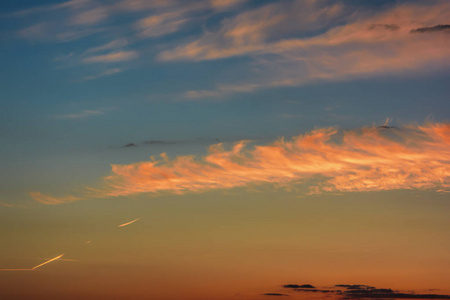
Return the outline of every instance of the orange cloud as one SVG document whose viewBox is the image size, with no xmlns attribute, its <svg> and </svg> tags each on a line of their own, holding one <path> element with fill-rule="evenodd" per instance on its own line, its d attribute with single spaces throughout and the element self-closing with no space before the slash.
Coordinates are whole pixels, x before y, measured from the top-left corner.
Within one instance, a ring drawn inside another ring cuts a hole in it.
<svg viewBox="0 0 450 300">
<path fill-rule="evenodd" d="M 203 157 L 187 156 L 179 156 L 171 160 L 162 153 L 163 161 L 154 160 L 126 165 L 112 165 L 112 173 L 104 179 L 105 185 L 100 189 L 90 189 L 84 198 L 92 198 L 134 195 L 144 193 L 172 192 L 179 194 L 217 189 L 225 189 L 260 184 L 273 184 L 287 186 L 308 182 L 312 179 L 321 179 L 320 183 L 311 186 L 311 193 L 338 191 L 350 192 L 355 191 L 376 191 L 398 189 L 431 189 L 446 191 L 450 189 L 450 123 L 442 124 L 414 125 L 398 128 L 369 127 L 358 130 L 342 132 L 335 128 L 327 128 L 317 129 L 289 140 L 281 139 L 269 145 L 258 145 L 253 147 L 249 141 L 237 141 L 230 149 L 226 149 L 223 144 L 212 145 L 209 149 L 209 154 Z M 73 196 L 62 198 L 53 198 L 34 192 L 33 197 L 43 203 L 54 204 L 80 199 Z"/>
</svg>

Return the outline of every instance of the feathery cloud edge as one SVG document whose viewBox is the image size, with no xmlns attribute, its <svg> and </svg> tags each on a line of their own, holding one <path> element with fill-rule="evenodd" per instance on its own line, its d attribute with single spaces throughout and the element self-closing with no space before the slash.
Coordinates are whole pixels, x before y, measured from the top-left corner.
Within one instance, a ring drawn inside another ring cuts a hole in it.
<svg viewBox="0 0 450 300">
<path fill-rule="evenodd" d="M 363 192 L 402 189 L 430 189 L 445 192 L 450 190 L 450 123 L 433 123 L 422 125 L 410 125 L 398 128 L 367 127 L 356 130 L 341 131 L 336 128 L 320 128 L 288 140 L 282 138 L 268 145 L 260 145 L 252 146 L 249 141 L 238 141 L 229 150 L 221 143 L 210 146 L 208 154 L 202 157 L 196 157 L 192 155 L 182 155 L 170 160 L 165 153 L 161 154 L 162 160 L 156 160 L 120 165 L 112 165 L 112 173 L 103 179 L 103 186 L 99 188 L 86 188 L 83 193 L 61 197 L 45 195 L 39 192 L 29 193 L 32 198 L 44 204 L 57 204 L 85 199 L 136 195 L 146 193 L 171 192 L 177 194 L 267 184 L 288 188 L 300 183 L 309 183 L 309 194 L 317 194 L 327 192 Z"/>
</svg>

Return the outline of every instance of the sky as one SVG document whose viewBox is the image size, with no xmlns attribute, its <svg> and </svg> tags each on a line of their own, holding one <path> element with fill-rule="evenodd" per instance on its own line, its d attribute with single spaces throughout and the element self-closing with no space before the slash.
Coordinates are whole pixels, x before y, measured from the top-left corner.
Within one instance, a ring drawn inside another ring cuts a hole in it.
<svg viewBox="0 0 450 300">
<path fill-rule="evenodd" d="M 62 0 L 0 0 L 0 139 L 0 296 L 4 299 L 156 299 L 160 300 L 299 299 L 450 299 L 450 87 L 450 1 L 388 0 L 367 1 L 347 0 Z"/>
</svg>

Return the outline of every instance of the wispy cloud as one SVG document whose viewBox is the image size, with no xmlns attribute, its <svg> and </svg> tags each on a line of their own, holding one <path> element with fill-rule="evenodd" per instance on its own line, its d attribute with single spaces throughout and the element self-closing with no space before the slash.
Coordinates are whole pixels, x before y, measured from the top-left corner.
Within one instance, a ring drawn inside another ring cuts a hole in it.
<svg viewBox="0 0 450 300">
<path fill-rule="evenodd" d="M 109 76 L 122 72 L 122 70 L 118 68 L 113 68 L 111 69 L 107 69 L 100 73 L 94 75 L 88 76 L 83 78 L 82 81 L 94 80 L 102 77 Z"/>
<path fill-rule="evenodd" d="M 432 32 L 445 31 L 450 32 L 450 25 L 435 25 L 437 26 L 427 27 L 422 27 L 411 30 L 411 33 L 428 33 Z"/>
<path fill-rule="evenodd" d="M 204 18 L 207 13 L 211 11 L 215 12 L 227 10 L 248 0 L 205 0 L 203 1 L 168 1 L 165 7 L 159 7 L 163 9 L 153 11 L 152 13 L 136 22 L 134 26 L 140 36 L 153 38 L 173 33 L 185 29 L 187 24 L 199 22 L 197 20 Z"/>
<path fill-rule="evenodd" d="M 0 202 L 0 206 L 6 207 L 9 208 L 26 208 L 26 206 L 21 204 L 14 204 L 10 203 Z"/>
<path fill-rule="evenodd" d="M 450 190 L 450 124 L 430 124 L 422 126 L 414 125 L 387 129 L 372 127 L 351 131 L 340 131 L 334 128 L 321 128 L 289 140 L 281 139 L 269 145 L 258 145 L 253 147 L 246 141 L 236 142 L 228 151 L 221 143 L 209 147 L 209 154 L 200 158 L 192 156 L 179 156 L 171 161 L 164 153 L 162 161 L 155 160 L 125 165 L 112 165 L 112 173 L 104 179 L 105 184 L 103 188 L 97 189 L 90 188 L 81 198 L 90 198 L 135 195 L 145 193 L 171 192 L 181 194 L 188 192 L 198 192 L 216 189 L 225 189 L 266 183 L 289 187 L 301 183 L 309 183 L 311 194 L 326 192 L 351 192 L 376 191 L 398 189 L 425 189 Z M 57 203 L 64 202 L 63 198 L 48 197 L 38 193 L 44 201 Z"/>
<path fill-rule="evenodd" d="M 211 138 L 196 138 L 194 139 L 170 140 L 147 140 L 140 142 L 135 142 L 129 143 L 123 146 L 122 148 L 126 148 L 142 146 L 150 146 L 163 145 L 165 146 L 170 145 L 174 145 L 174 146 L 182 144 L 204 143 L 210 143 L 219 142 L 218 138 L 213 139 Z"/>
<path fill-rule="evenodd" d="M 398 75 L 428 72 L 449 67 L 450 62 L 448 30 L 450 5 L 449 1 L 406 2 L 367 8 L 342 1 L 304 1 L 300 0 L 260 2 L 253 5 L 240 5 L 248 0 L 153 1 L 131 0 L 115 0 L 107 2 L 88 0 L 74 0 L 59 4 L 39 7 L 15 14 L 19 16 L 48 15 L 45 23 L 35 18 L 18 33 L 20 37 L 33 40 L 73 41 L 92 34 L 99 34 L 99 45 L 88 45 L 77 57 L 82 64 L 128 63 L 153 52 L 141 50 L 151 43 L 153 49 L 165 49 L 157 54 L 156 59 L 163 62 L 184 61 L 195 62 L 245 56 L 252 59 L 245 72 L 237 72 L 233 80 L 217 83 L 209 88 L 190 89 L 183 94 L 184 98 L 195 99 L 222 97 L 238 93 L 250 93 L 263 89 L 287 86 L 298 86 L 323 81 L 351 80 L 357 78 L 391 74 Z M 177 35 L 169 44 L 154 39 L 183 31 L 192 34 L 193 26 L 204 29 L 202 35 L 180 40 Z M 214 20 L 214 26 L 208 27 L 209 20 Z M 227 10 L 226 18 L 222 13 Z"/>
<path fill-rule="evenodd" d="M 83 119 L 85 118 L 97 116 L 105 114 L 108 111 L 112 109 L 110 108 L 102 108 L 104 109 L 90 110 L 84 110 L 80 112 L 76 113 L 64 114 L 55 115 L 54 118 L 59 119 Z"/>
<path fill-rule="evenodd" d="M 136 29 L 140 31 L 140 35 L 144 37 L 156 37 L 164 35 L 178 31 L 181 27 L 189 21 L 189 18 L 185 17 L 183 13 L 184 12 L 176 11 L 174 12 L 169 12 L 160 14 L 152 15 L 142 19 L 136 23 Z"/>
<path fill-rule="evenodd" d="M 19 36 L 26 39 L 32 40 L 43 39 L 47 37 L 47 25 L 44 23 L 38 23 L 25 28 L 20 30 L 18 33 Z"/>
<path fill-rule="evenodd" d="M 86 49 L 86 53 L 93 53 L 120 48 L 122 48 L 128 45 L 128 41 L 125 39 L 117 39 L 113 40 L 108 43 L 98 46 L 90 48 L 87 51 Z"/>
<path fill-rule="evenodd" d="M 226 20 L 218 30 L 205 32 L 201 37 L 173 49 L 161 52 L 158 57 L 162 61 L 199 61 L 228 58 L 238 56 L 248 56 L 254 59 L 252 66 L 256 71 L 252 73 L 251 80 L 221 83 L 211 90 L 192 90 L 185 93 L 186 98 L 200 98 L 217 97 L 235 93 L 252 92 L 259 89 L 284 86 L 296 86 L 318 81 L 346 80 L 356 78 L 386 74 L 418 73 L 436 69 L 449 67 L 450 55 L 448 49 L 450 45 L 445 25 L 434 25 L 448 23 L 448 13 L 450 3 L 445 1 L 435 1 L 423 3 L 407 3 L 376 11 L 366 11 L 334 2 L 320 1 L 309 2 L 301 1 L 285 2 L 281 1 L 248 12 L 244 12 L 231 19 Z M 420 31 L 437 33 L 428 35 L 412 34 Z M 300 18 L 298 14 L 305 14 L 305 18 Z"/>
<path fill-rule="evenodd" d="M 113 63 L 127 61 L 135 59 L 138 57 L 138 53 L 135 51 L 118 51 L 120 52 L 115 52 L 107 54 L 94 56 L 87 57 L 82 60 L 85 63 Z"/>
<path fill-rule="evenodd" d="M 113 0 L 104 2 L 92 0 L 71 0 L 60 4 L 39 6 L 14 13 L 15 17 L 29 17 L 47 15 L 49 22 L 45 27 L 38 23 L 22 30 L 20 36 L 27 39 L 33 39 L 45 37 L 48 39 L 66 37 L 82 29 L 93 34 L 95 28 L 110 23 L 119 16 L 128 15 L 121 22 L 122 27 L 129 27 L 133 29 L 136 35 L 142 38 L 161 36 L 185 29 L 185 24 L 198 22 L 199 17 L 203 18 L 208 14 L 225 11 L 249 0 L 211 0 L 189 1 L 176 0 L 154 1 L 132 0 Z M 117 31 L 111 27 L 110 30 Z"/>
<path fill-rule="evenodd" d="M 75 201 L 83 199 L 82 198 L 69 195 L 68 196 L 60 197 L 55 197 L 47 195 L 43 195 L 42 193 L 38 192 L 30 192 L 29 195 L 35 200 L 41 203 L 46 204 L 53 204 L 51 205 L 65 203 Z"/>
</svg>

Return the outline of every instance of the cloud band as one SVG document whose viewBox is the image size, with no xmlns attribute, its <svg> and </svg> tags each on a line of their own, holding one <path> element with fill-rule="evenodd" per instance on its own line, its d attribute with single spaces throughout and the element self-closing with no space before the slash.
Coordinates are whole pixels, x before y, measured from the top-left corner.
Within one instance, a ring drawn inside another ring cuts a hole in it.
<svg viewBox="0 0 450 300">
<path fill-rule="evenodd" d="M 30 195 L 41 203 L 54 204 L 86 198 L 97 198 L 134 195 L 146 193 L 172 192 L 177 194 L 264 184 L 273 184 L 287 187 L 301 183 L 310 183 L 310 193 L 335 192 L 357 192 L 402 189 L 434 189 L 438 191 L 448 191 L 450 187 L 450 124 L 445 124 L 411 125 L 399 128 L 368 127 L 357 130 L 341 131 L 335 128 L 321 128 L 288 140 L 281 139 L 268 145 L 253 145 L 248 141 L 238 141 L 228 150 L 221 143 L 210 146 L 208 155 L 199 158 L 191 155 L 179 156 L 171 160 L 163 153 L 161 161 L 155 160 L 124 165 L 112 165 L 112 173 L 104 179 L 104 187 L 96 189 L 89 189 L 84 196 L 67 196 L 59 198 L 45 195 L 35 192 Z"/>
</svg>

